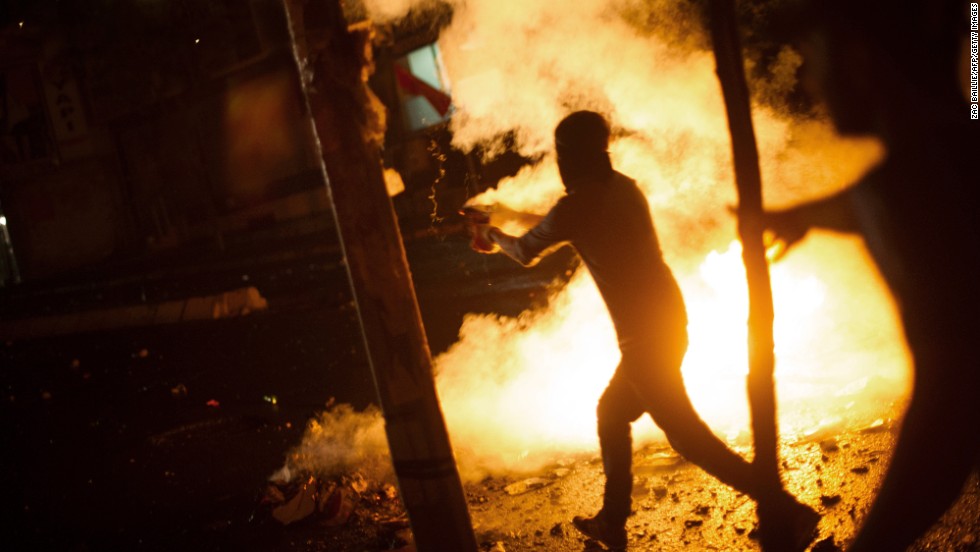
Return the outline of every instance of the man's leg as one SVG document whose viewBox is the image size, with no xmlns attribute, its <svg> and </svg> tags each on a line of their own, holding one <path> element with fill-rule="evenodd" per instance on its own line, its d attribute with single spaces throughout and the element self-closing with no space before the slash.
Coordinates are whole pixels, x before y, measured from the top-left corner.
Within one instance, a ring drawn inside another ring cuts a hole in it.
<svg viewBox="0 0 980 552">
<path fill-rule="evenodd" d="M 683 456 L 728 485 L 757 499 L 762 491 L 749 463 L 733 451 L 713 433 L 697 413 L 687 394 L 680 369 L 685 351 L 675 345 L 672 352 L 668 347 L 640 352 L 644 358 L 625 359 L 617 375 L 621 372 L 623 379 L 627 379 L 644 409 L 664 432 L 671 445 Z"/>
<path fill-rule="evenodd" d="M 632 453 L 631 422 L 640 417 L 644 411 L 632 387 L 623 376 L 621 367 L 616 372 L 599 401 L 597 409 L 598 433 L 605 477 L 605 483 L 602 508 L 597 515 L 591 518 L 577 517 L 573 518 L 573 525 L 584 534 L 602 542 L 612 549 L 624 549 L 627 543 L 625 527 L 631 508 L 631 498 L 633 481 L 631 469 Z"/>
<path fill-rule="evenodd" d="M 650 351 L 646 368 L 625 374 L 639 397 L 642 404 L 665 434 L 673 447 L 682 455 L 724 483 L 752 497 L 758 504 L 761 543 L 764 550 L 789 551 L 803 550 L 814 535 L 819 516 L 813 509 L 800 503 L 780 486 L 772 488 L 768 479 L 756 477 L 752 465 L 733 451 L 713 433 L 696 412 L 687 395 L 680 369 L 683 353 L 663 354 L 659 351 Z M 631 368 L 638 363 L 623 363 Z"/>
<path fill-rule="evenodd" d="M 697 413 L 687 394 L 679 370 L 675 375 L 665 375 L 654 381 L 648 378 L 633 379 L 634 383 L 655 423 L 663 430 L 672 447 L 688 460 L 697 465 L 730 487 L 758 499 L 762 491 L 750 463 L 733 451 L 715 435 Z"/>
<path fill-rule="evenodd" d="M 598 433 L 601 454 L 606 481 L 604 492 L 602 514 L 611 525 L 624 525 L 631 510 L 631 498 L 633 482 L 631 469 L 632 451 L 631 424 L 645 412 L 632 387 L 622 375 L 622 369 L 617 370 L 599 401 L 597 409 Z"/>
</svg>

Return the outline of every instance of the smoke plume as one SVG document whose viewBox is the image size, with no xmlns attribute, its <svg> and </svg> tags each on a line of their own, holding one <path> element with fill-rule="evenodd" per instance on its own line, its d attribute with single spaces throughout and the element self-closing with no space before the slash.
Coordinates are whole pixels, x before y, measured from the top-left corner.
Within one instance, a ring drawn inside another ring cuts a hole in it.
<svg viewBox="0 0 980 552">
<path fill-rule="evenodd" d="M 748 425 L 745 385 L 746 290 L 736 240 L 735 221 L 727 209 L 736 203 L 726 116 L 712 56 L 696 16 L 685 2 L 670 0 L 450 0 L 454 17 L 438 38 L 455 107 L 451 125 L 456 148 L 499 153 L 508 137 L 519 154 L 540 160 L 473 201 L 503 204 L 513 209 L 544 213 L 563 192 L 554 161 L 552 132 L 562 117 L 576 109 L 592 109 L 606 114 L 612 125 L 611 157 L 617 170 L 635 178 L 648 197 L 665 256 L 680 281 L 689 309 L 691 344 L 683 371 L 692 399 L 710 426 L 742 445 Z M 517 316 L 467 315 L 457 343 L 436 360 L 438 390 L 462 473 L 467 476 L 535 469 L 558 454 L 595 453 L 595 404 L 619 358 L 611 323 L 591 278 L 582 270 L 554 291 L 546 308 Z M 892 302 L 859 241 L 817 234 L 772 267 L 776 313 L 777 375 L 781 428 L 786 438 L 798 437 L 824 424 L 881 415 L 881 404 L 902 399 L 908 387 L 908 362 Z M 751 84 L 757 100 L 753 106 L 766 204 L 779 207 L 838 190 L 859 178 L 882 157 L 882 148 L 874 139 L 842 139 L 825 120 L 782 112 L 774 99 L 792 90 L 800 56 L 784 47 L 766 77 Z M 365 4 L 372 17 L 383 23 L 422 13 L 429 2 L 369 0 Z M 642 439 L 656 439 L 658 433 L 648 420 L 639 425 Z"/>
</svg>

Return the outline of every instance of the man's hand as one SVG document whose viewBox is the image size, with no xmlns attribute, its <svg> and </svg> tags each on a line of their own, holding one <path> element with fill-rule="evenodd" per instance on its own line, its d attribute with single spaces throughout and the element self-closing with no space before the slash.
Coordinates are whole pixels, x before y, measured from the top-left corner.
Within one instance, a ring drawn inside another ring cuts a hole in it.
<svg viewBox="0 0 980 552">
<path fill-rule="evenodd" d="M 500 249 L 499 245 L 492 239 L 491 232 L 496 228 L 490 224 L 486 224 L 470 223 L 468 227 L 471 237 L 471 248 L 479 253 L 490 254 L 497 253 Z"/>
<path fill-rule="evenodd" d="M 799 207 L 776 211 L 764 211 L 758 220 L 763 230 L 763 239 L 767 258 L 772 262 L 779 260 L 788 250 L 792 246 L 802 239 L 810 229 L 810 225 L 805 218 L 804 213 Z M 728 210 L 733 216 L 738 216 L 738 208 L 729 205 Z"/>
<path fill-rule="evenodd" d="M 764 237 L 768 255 L 773 262 L 780 258 L 794 245 L 806 235 L 810 227 L 794 208 L 780 211 L 767 211 L 762 214 L 761 222 L 765 230 Z"/>
<path fill-rule="evenodd" d="M 462 208 L 458 213 L 464 217 L 466 229 L 471 239 L 471 247 L 474 251 L 487 254 L 495 253 L 499 250 L 499 246 L 494 242 L 490 235 L 490 231 L 493 227 L 490 223 L 490 215 L 493 210 L 494 206 L 470 206 Z"/>
</svg>

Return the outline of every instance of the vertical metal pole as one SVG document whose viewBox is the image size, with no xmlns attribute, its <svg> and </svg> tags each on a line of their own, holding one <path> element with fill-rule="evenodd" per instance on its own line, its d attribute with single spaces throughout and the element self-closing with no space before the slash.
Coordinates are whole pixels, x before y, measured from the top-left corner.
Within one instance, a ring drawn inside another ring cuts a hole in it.
<svg viewBox="0 0 980 552">
<path fill-rule="evenodd" d="M 739 198 L 738 226 L 747 278 L 749 301 L 748 330 L 749 366 L 748 391 L 755 448 L 753 463 L 760 481 L 774 490 L 782 488 L 778 467 L 776 402 L 773 377 L 774 371 L 773 305 L 769 273 L 763 241 L 761 221 L 762 205 L 761 180 L 757 148 L 751 116 L 750 104 L 737 28 L 734 0 L 710 0 L 710 26 L 718 74 L 725 102 L 732 144 L 736 184 Z"/>
<path fill-rule="evenodd" d="M 370 363 L 384 417 L 390 450 L 402 497 L 410 519 L 418 551 L 475 552 L 477 547 L 450 442 L 436 393 L 429 350 L 396 217 L 384 183 L 379 147 L 384 128 L 373 108 L 378 104 L 366 85 L 369 40 L 366 33 L 349 31 L 338 0 L 284 0 L 294 49 L 317 139 Z"/>
</svg>

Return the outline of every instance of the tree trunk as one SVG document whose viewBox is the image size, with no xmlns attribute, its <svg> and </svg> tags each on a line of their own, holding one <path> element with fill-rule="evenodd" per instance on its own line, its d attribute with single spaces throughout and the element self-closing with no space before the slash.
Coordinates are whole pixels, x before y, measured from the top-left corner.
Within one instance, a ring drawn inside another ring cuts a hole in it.
<svg viewBox="0 0 980 552">
<path fill-rule="evenodd" d="M 749 299 L 748 332 L 749 368 L 748 391 L 755 448 L 753 463 L 761 482 L 775 490 L 782 487 L 778 467 L 776 402 L 773 375 L 774 371 L 773 306 L 768 266 L 763 241 L 761 220 L 762 208 L 761 180 L 756 143 L 751 116 L 750 104 L 737 28 L 734 0 L 712 0 L 710 4 L 711 32 L 718 74 L 725 102 L 732 144 L 735 178 L 739 197 L 738 226 L 747 278 Z"/>
</svg>

